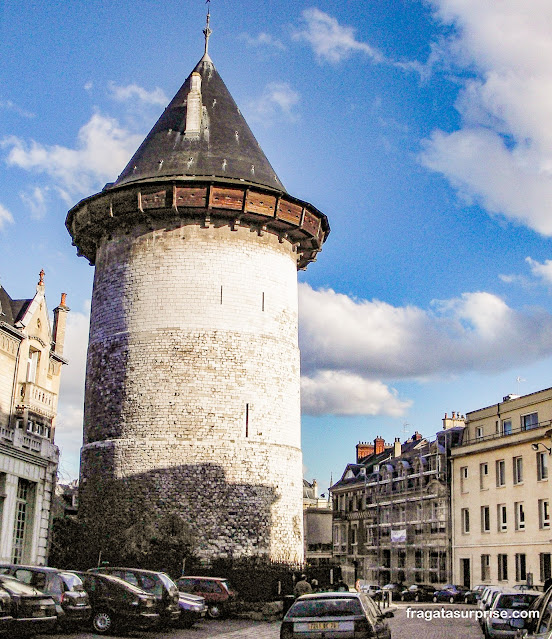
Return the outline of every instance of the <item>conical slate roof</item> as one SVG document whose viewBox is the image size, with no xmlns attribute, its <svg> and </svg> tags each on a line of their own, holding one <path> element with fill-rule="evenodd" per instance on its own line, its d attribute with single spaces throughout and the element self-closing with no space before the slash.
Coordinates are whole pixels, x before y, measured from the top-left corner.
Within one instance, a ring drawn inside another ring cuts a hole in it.
<svg viewBox="0 0 552 639">
<path fill-rule="evenodd" d="M 211 178 L 221 178 L 261 185 L 285 193 L 285 189 L 268 161 L 207 53 L 198 64 L 177 93 L 126 167 L 111 188 L 137 181 L 176 177 L 180 179 Z M 187 111 L 192 104 L 189 118 Z M 197 74 L 202 78 L 199 84 Z"/>
</svg>

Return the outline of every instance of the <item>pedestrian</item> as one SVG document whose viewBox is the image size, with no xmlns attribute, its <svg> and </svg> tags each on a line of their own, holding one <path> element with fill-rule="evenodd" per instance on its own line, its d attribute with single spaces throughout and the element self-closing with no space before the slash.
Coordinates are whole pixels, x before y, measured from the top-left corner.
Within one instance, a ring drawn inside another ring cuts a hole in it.
<svg viewBox="0 0 552 639">
<path fill-rule="evenodd" d="M 311 582 L 312 591 L 314 592 L 318 592 L 320 591 L 319 587 L 319 583 L 317 579 L 316 578 L 312 578 L 310 584 Z"/>
<path fill-rule="evenodd" d="M 306 575 L 302 574 L 300 580 L 295 584 L 294 591 L 295 596 L 298 597 L 302 595 L 307 594 L 312 592 L 312 588 L 307 579 Z"/>
</svg>

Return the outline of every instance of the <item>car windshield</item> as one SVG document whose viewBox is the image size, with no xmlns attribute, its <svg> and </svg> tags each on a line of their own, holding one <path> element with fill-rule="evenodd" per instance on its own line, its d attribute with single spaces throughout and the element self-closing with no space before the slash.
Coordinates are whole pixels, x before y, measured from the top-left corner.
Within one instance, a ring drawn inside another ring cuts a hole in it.
<svg viewBox="0 0 552 639">
<path fill-rule="evenodd" d="M 15 579 L 3 579 L 0 581 L 0 585 L 11 594 L 27 596 L 32 595 L 41 594 L 38 590 L 31 586 L 19 581 Z"/>
<path fill-rule="evenodd" d="M 539 596 L 535 594 L 529 594 L 522 593 L 518 594 L 501 595 L 496 604 L 496 609 L 503 609 L 526 608 Z"/>
<path fill-rule="evenodd" d="M 322 599 L 298 601 L 293 605 L 288 613 L 288 617 L 329 617 L 358 615 L 362 615 L 363 611 L 360 603 L 357 598 L 338 598 L 334 599 Z"/>
<path fill-rule="evenodd" d="M 173 592 L 178 590 L 177 586 L 176 585 L 169 576 L 164 573 L 159 573 L 159 576 L 161 580 L 169 592 Z"/>
<path fill-rule="evenodd" d="M 84 589 L 83 583 L 81 579 L 76 575 L 72 573 L 60 573 L 60 576 L 64 583 L 66 590 L 71 591 L 83 591 Z"/>
</svg>

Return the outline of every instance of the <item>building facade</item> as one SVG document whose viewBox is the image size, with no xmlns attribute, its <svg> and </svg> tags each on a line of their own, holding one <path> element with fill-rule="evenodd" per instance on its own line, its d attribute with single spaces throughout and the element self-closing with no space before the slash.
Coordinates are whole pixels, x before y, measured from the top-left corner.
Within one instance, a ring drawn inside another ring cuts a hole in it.
<svg viewBox="0 0 552 639">
<path fill-rule="evenodd" d="M 63 354 L 67 309 L 64 294 L 59 305 L 54 311 L 54 323 L 51 327 L 45 300 L 44 273 L 41 272 L 35 295 L 31 299 L 15 300 L 0 286 L 0 560 L 13 562 L 46 564 L 49 542 L 49 529 L 59 453 L 54 443 L 55 424 L 61 369 L 65 361 Z"/>
<path fill-rule="evenodd" d="M 333 560 L 332 531 L 332 503 L 330 498 L 323 495 L 318 495 L 318 485 L 316 480 L 310 483 L 303 479 L 303 515 L 304 537 L 304 550 L 306 563 L 312 566 L 318 566 L 330 564 Z"/>
<path fill-rule="evenodd" d="M 445 417 L 442 430 L 432 442 L 417 433 L 402 444 L 398 438 L 392 445 L 386 444 L 382 438 L 376 438 L 373 444 L 358 444 L 357 449 L 357 463 L 347 467 L 340 481 L 332 487 L 334 522 L 334 559 L 340 563 L 346 580 L 350 585 L 360 578 L 379 585 L 392 582 L 443 584 L 450 581 L 452 570 L 450 516 L 450 479 L 448 459 L 451 449 L 460 439 L 464 420 L 453 414 L 452 418 Z"/>
<path fill-rule="evenodd" d="M 167 514 L 179 515 L 189 526 L 201 558 L 262 556 L 273 561 L 295 564 L 303 562 L 302 459 L 300 436 L 300 381 L 297 314 L 297 270 L 312 262 L 329 232 L 328 219 L 313 206 L 288 194 L 270 165 L 218 73 L 207 51 L 210 30 L 207 24 L 204 55 L 115 183 L 81 202 L 68 213 L 67 227 L 78 249 L 95 267 L 85 395 L 84 442 L 81 455 L 79 512 L 102 551 L 110 537 L 124 530 L 129 517 L 149 517 L 154 523 Z"/>
<path fill-rule="evenodd" d="M 453 581 L 467 585 L 490 583 L 508 586 L 523 583 L 543 584 L 552 575 L 552 540 L 550 516 L 550 492 L 549 475 L 552 420 L 552 388 L 521 397 L 509 395 L 500 403 L 468 413 L 467 422 L 462 444 L 452 451 L 453 543 L 454 556 Z"/>
</svg>

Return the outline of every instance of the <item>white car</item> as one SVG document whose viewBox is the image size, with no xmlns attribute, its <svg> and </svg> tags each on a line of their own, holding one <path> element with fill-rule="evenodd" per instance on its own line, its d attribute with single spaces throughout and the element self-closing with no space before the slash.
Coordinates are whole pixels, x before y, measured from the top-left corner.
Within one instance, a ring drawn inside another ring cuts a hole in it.
<svg viewBox="0 0 552 639">
<path fill-rule="evenodd" d="M 506 639 L 516 636 L 516 631 L 511 625 L 510 620 L 517 618 L 523 618 L 528 608 L 542 593 L 532 590 L 527 590 L 523 591 L 512 589 L 504 589 L 501 591 L 497 592 L 489 609 L 489 615 L 484 620 L 483 630 L 485 635 L 488 639 Z"/>
</svg>

